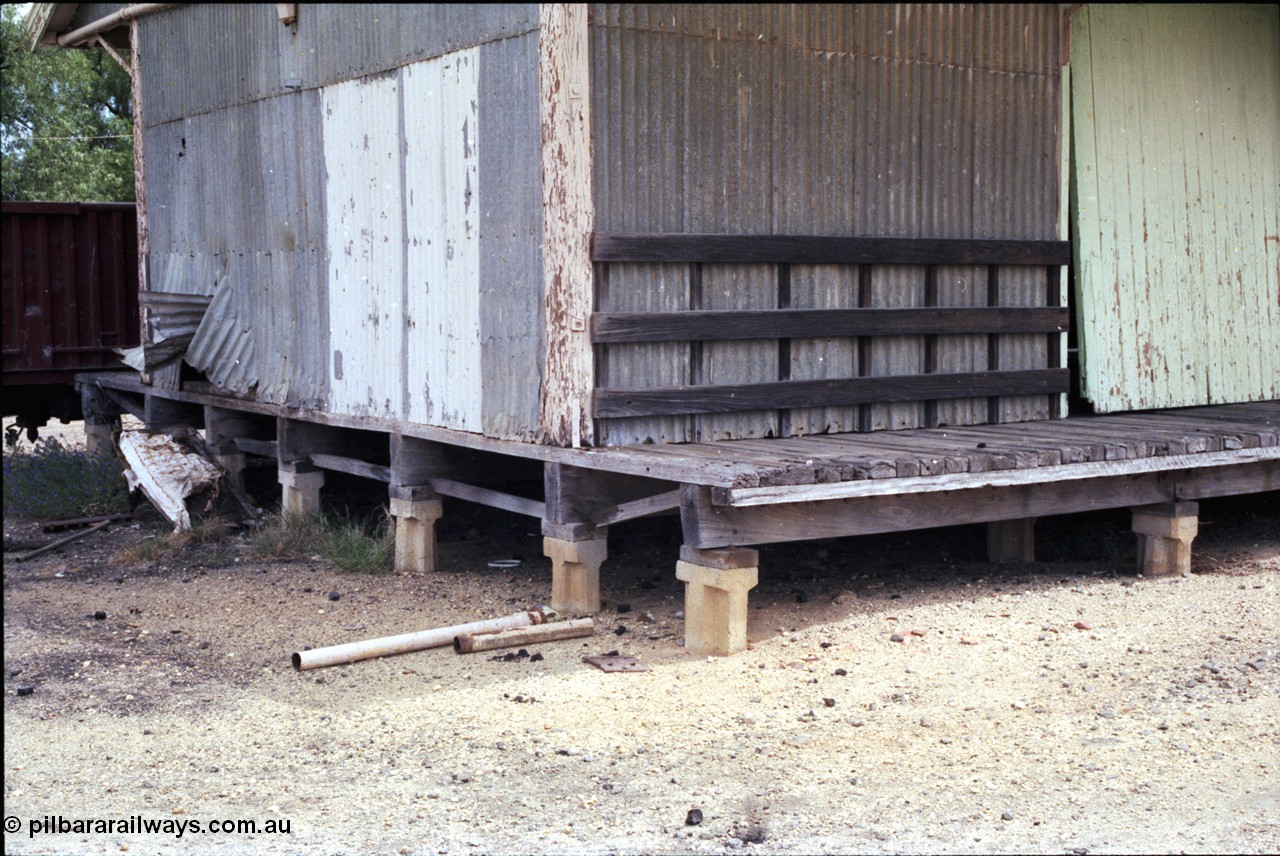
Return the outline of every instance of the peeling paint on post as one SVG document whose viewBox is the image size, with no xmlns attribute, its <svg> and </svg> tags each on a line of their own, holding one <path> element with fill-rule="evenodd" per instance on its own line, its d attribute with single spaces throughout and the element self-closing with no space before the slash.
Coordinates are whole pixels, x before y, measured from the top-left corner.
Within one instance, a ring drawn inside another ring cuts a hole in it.
<svg viewBox="0 0 1280 856">
<path fill-rule="evenodd" d="M 132 105 L 133 136 L 138 268 L 138 291 L 143 292 L 150 290 L 149 270 L 149 237 L 144 152 L 144 121 L 142 91 L 140 23 L 135 19 L 130 22 L 130 96 Z M 139 328 L 142 342 L 148 341 L 147 310 L 139 302 Z M 150 382 L 150 375 L 144 372 L 144 381 Z"/>
<path fill-rule="evenodd" d="M 547 347 L 540 424 L 543 443 L 562 446 L 594 444 L 594 427 L 589 417 L 593 374 L 592 350 L 586 325 L 593 299 L 593 275 L 589 242 L 595 225 L 591 181 L 590 124 L 588 90 L 588 7 L 584 4 L 541 4 L 539 41 L 543 188 L 543 261 Z"/>
</svg>

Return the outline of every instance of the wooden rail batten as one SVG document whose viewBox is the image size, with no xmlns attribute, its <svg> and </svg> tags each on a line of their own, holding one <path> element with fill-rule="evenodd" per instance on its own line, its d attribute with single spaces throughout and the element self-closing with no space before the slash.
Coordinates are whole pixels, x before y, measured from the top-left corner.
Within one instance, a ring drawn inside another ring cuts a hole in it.
<svg viewBox="0 0 1280 856">
<path fill-rule="evenodd" d="M 1056 394 L 1066 390 L 1069 379 L 1066 369 L 1044 369 L 989 372 L 852 378 L 840 380 L 787 381 L 731 386 L 699 386 L 645 389 L 599 389 L 595 391 L 594 414 L 597 418 L 684 414 L 745 412 L 768 409 L 915 401 L 945 398 L 985 397 L 997 395 Z"/>
<path fill-rule="evenodd" d="M 1070 260 L 1070 243 L 1063 241 L 890 238 L 792 235 L 657 234 L 597 233 L 592 238 L 592 259 L 604 262 L 835 264 L 952 265 L 1025 265 L 1034 266 L 1067 265 Z"/>
<path fill-rule="evenodd" d="M 543 186 L 543 264 L 546 352 L 540 399 L 540 435 L 544 443 L 564 447 L 594 445 L 594 425 L 589 412 L 595 360 L 587 326 L 593 299 L 593 268 L 590 245 L 594 221 L 591 174 L 589 86 L 588 7 L 584 4 L 540 4 L 539 60 Z"/>
<path fill-rule="evenodd" d="M 802 434 L 813 433 L 813 418 L 856 418 L 844 426 L 865 434 L 882 427 L 913 427 L 1062 417 L 1060 404 L 1070 387 L 1069 373 L 1055 350 L 998 366 L 1001 340 L 1043 339 L 1055 345 L 1070 325 L 1069 312 L 1054 287 L 1060 271 L 1070 258 L 1070 243 L 1056 240 L 892 238 L 809 235 L 631 234 L 601 232 L 592 236 L 592 255 L 603 283 L 612 264 L 690 270 L 691 294 L 702 266 L 736 265 L 775 271 L 776 300 L 709 309 L 691 299 L 686 309 L 617 310 L 606 294 L 590 317 L 590 338 L 602 361 L 643 359 L 651 344 L 688 343 L 692 369 L 686 386 L 644 387 L 642 377 L 617 386 L 601 385 L 594 390 L 591 415 L 612 432 L 613 421 L 691 418 L 694 442 L 759 436 L 791 437 L 796 418 Z M 857 291 L 824 308 L 791 304 L 792 266 L 830 266 L 857 271 Z M 696 374 L 704 343 L 743 342 L 747 348 L 776 348 L 776 369 L 754 365 L 750 376 L 725 376 L 717 386 Z M 957 266 L 985 267 L 989 281 L 986 305 L 955 305 L 940 295 L 939 269 Z M 857 350 L 853 365 L 835 364 L 795 380 L 792 375 L 792 343 L 838 339 L 837 347 Z M 1021 282 L 1037 270 L 1036 282 L 1047 284 L 1029 303 L 1017 288 L 1003 300 L 998 286 L 1002 269 Z M 989 345 L 985 368 L 956 349 L 956 337 L 985 337 Z M 922 270 L 924 302 L 900 300 L 887 292 L 914 278 Z M 696 427 L 705 419 L 714 425 L 738 425 L 742 430 L 716 429 L 707 437 Z M 919 339 L 919 360 L 901 349 L 915 347 L 909 339 Z M 718 414 L 745 414 L 731 424 Z M 985 408 L 963 403 L 986 398 Z"/>
<path fill-rule="evenodd" d="M 1066 307 L 929 307 L 896 309 L 857 309 L 695 310 L 668 312 L 626 312 L 594 313 L 591 325 L 592 340 L 595 344 L 783 338 L 851 337 L 889 335 L 985 333 L 994 332 L 1031 333 L 1060 333 L 1066 331 L 1069 317 Z"/>
</svg>

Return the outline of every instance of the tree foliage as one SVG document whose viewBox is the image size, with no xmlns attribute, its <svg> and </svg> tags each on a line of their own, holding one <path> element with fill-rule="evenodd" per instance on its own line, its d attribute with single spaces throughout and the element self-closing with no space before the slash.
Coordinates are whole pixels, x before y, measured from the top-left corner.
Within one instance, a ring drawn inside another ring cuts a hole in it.
<svg viewBox="0 0 1280 856">
<path fill-rule="evenodd" d="M 85 202 L 90 201 L 135 201 L 129 75 L 101 48 L 82 49 L 28 48 L 25 20 L 16 4 L 4 4 L 0 13 L 0 196 L 5 200 Z"/>
</svg>

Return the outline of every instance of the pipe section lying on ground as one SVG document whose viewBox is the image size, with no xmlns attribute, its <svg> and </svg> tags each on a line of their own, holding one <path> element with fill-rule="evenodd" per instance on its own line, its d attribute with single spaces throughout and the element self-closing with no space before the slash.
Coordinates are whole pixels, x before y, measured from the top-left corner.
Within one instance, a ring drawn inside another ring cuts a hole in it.
<svg viewBox="0 0 1280 856">
<path fill-rule="evenodd" d="M 594 633 L 594 624 L 591 618 L 572 619 L 531 627 L 482 634 L 474 633 L 459 634 L 453 641 L 454 650 L 460 654 L 478 652 L 563 639 L 589 636 Z"/>
<path fill-rule="evenodd" d="M 294 668 L 299 671 L 350 663 L 372 658 L 388 656 L 450 645 L 459 634 L 493 633 L 541 624 L 555 614 L 544 608 L 529 612 L 522 612 L 499 618 L 410 633 L 355 642 L 293 653 L 291 659 Z"/>
</svg>

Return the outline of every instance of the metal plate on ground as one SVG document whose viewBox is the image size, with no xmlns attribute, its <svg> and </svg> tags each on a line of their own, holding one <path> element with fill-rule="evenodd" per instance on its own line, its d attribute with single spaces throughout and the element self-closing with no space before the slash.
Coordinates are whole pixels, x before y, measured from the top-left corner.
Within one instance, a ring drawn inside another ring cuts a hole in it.
<svg viewBox="0 0 1280 856">
<path fill-rule="evenodd" d="M 585 656 L 583 661 L 596 666 L 606 672 L 631 672 L 648 671 L 649 667 L 634 657 L 618 656 Z"/>
</svg>

